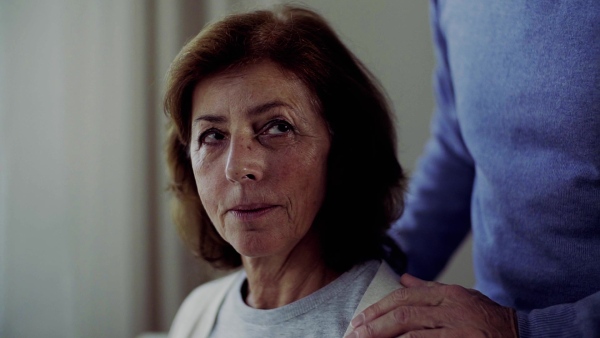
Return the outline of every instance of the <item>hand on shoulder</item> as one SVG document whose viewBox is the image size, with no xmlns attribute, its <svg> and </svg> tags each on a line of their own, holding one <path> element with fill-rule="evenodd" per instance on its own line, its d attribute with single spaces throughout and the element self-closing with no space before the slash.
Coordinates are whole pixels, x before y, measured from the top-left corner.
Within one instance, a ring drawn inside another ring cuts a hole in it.
<svg viewBox="0 0 600 338">
<path fill-rule="evenodd" d="M 446 285 L 441 283 L 424 281 L 408 274 L 403 274 L 399 282 L 405 287 L 396 290 L 363 311 L 352 320 L 353 330 L 347 337 L 374 338 L 395 337 L 399 336 L 408 338 L 427 337 L 518 337 L 516 314 L 513 309 L 501 306 L 476 290 L 469 289 L 456 285 Z"/>
</svg>

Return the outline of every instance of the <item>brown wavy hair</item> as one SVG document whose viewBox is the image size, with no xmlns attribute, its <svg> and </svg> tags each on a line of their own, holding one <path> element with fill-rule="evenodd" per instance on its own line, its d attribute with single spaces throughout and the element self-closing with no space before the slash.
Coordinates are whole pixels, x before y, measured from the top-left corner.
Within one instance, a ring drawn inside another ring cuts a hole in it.
<svg viewBox="0 0 600 338">
<path fill-rule="evenodd" d="M 173 62 L 168 72 L 164 108 L 169 120 L 167 147 L 167 161 L 170 174 L 169 186 L 174 196 L 172 214 L 180 235 L 194 253 L 219 268 L 233 268 L 241 265 L 241 257 L 217 232 L 202 206 L 195 181 L 189 155 L 191 124 L 192 94 L 196 84 L 211 75 L 263 61 L 271 61 L 297 76 L 311 92 L 314 105 L 328 123 L 332 137 L 328 160 L 326 196 L 312 226 L 319 232 L 325 264 L 338 271 L 345 271 L 364 260 L 383 257 L 382 243 L 389 225 L 401 215 L 403 208 L 403 195 L 406 178 L 396 156 L 396 138 L 393 116 L 383 91 L 377 81 L 360 61 L 348 50 L 325 20 L 318 14 L 306 8 L 284 5 L 272 9 L 232 15 L 207 26 L 194 38 L 185 45 Z"/>
</svg>

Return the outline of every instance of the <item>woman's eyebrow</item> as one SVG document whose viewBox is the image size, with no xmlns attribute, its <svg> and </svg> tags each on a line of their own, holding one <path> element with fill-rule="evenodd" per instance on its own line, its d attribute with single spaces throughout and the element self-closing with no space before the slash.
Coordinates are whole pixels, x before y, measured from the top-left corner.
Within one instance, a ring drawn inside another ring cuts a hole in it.
<svg viewBox="0 0 600 338">
<path fill-rule="evenodd" d="M 194 125 L 200 122 L 201 121 L 205 121 L 213 123 L 222 123 L 227 121 L 226 117 L 217 115 L 213 115 L 207 114 L 208 115 L 203 115 L 196 118 L 193 122 Z"/>
<path fill-rule="evenodd" d="M 247 115 L 252 116 L 259 115 L 265 113 L 274 108 L 281 107 L 286 107 L 291 108 L 291 106 L 281 101 L 275 100 L 277 101 L 272 101 L 260 104 L 250 108 L 246 112 Z M 193 122 L 194 125 L 201 121 L 205 121 L 213 123 L 222 123 L 227 121 L 227 118 L 220 115 L 207 114 L 197 117 Z"/>
</svg>

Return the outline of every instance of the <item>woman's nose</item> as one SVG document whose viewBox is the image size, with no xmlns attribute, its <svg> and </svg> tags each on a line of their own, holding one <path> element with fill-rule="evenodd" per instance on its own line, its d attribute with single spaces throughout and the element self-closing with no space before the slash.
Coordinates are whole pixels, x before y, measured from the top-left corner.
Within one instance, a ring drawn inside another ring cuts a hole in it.
<svg viewBox="0 0 600 338">
<path fill-rule="evenodd" d="M 229 181 L 241 183 L 262 180 L 264 169 L 264 161 L 257 145 L 250 140 L 233 139 L 230 144 L 226 167 L 226 177 Z"/>
</svg>

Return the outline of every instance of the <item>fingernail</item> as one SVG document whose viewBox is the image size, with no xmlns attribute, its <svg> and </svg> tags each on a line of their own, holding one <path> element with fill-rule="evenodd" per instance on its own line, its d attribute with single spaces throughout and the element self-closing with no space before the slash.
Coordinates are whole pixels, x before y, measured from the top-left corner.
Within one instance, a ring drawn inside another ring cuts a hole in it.
<svg viewBox="0 0 600 338">
<path fill-rule="evenodd" d="M 352 320 L 350 324 L 353 328 L 355 328 L 361 325 L 365 322 L 365 317 L 364 313 L 361 313 L 353 319 Z M 358 338 L 358 336 L 355 337 Z"/>
</svg>

